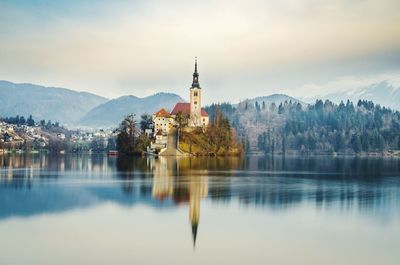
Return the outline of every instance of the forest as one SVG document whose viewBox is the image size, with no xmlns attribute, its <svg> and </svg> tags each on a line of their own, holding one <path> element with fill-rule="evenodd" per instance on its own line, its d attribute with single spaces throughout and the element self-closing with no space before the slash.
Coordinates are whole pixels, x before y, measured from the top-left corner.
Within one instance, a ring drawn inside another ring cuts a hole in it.
<svg viewBox="0 0 400 265">
<path fill-rule="evenodd" d="M 206 108 L 207 112 L 212 114 L 216 109 L 220 109 L 229 120 L 242 140 L 246 152 L 256 151 L 267 153 L 337 153 L 352 154 L 359 153 L 392 152 L 400 150 L 400 112 L 396 111 L 381 106 L 370 101 L 361 100 L 354 104 L 349 101 L 336 104 L 328 100 L 318 100 L 314 103 L 309 105 L 299 102 L 285 101 L 277 105 L 273 103 L 243 101 L 236 105 L 228 103 L 214 104 Z"/>
</svg>

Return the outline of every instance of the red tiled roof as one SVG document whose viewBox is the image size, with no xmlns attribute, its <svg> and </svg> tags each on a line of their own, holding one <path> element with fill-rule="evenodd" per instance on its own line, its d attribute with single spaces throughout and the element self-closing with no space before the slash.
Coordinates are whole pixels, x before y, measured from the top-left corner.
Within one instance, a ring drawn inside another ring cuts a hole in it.
<svg viewBox="0 0 400 265">
<path fill-rule="evenodd" d="M 182 112 L 184 114 L 190 114 L 190 103 L 183 103 L 181 102 L 176 104 L 171 113 L 171 115 L 176 115 L 179 113 L 177 112 Z M 207 112 L 206 112 L 203 107 L 201 110 L 201 116 L 203 117 L 207 117 L 209 116 Z"/>
<path fill-rule="evenodd" d="M 157 117 L 162 117 L 166 118 L 170 117 L 170 115 L 167 110 L 166 110 L 163 108 L 161 109 L 157 112 L 153 114 Z"/>
</svg>

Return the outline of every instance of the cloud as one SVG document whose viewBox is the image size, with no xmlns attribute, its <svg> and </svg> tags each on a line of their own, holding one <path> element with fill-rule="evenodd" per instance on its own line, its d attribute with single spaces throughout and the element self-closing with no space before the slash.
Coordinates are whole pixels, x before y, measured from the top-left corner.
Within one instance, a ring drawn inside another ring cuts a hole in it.
<svg viewBox="0 0 400 265">
<path fill-rule="evenodd" d="M 43 5 L 33 6 L 27 1 L 22 4 L 3 4 L 0 19 L 0 66 L 1 78 L 13 81 L 28 81 L 42 84 L 63 86 L 90 91 L 112 97 L 127 93 L 143 96 L 150 91 L 169 89 L 171 92 L 186 93 L 190 78 L 194 55 L 199 57 L 201 80 L 212 89 L 210 97 L 225 96 L 229 101 L 245 97 L 249 93 L 261 93 L 275 89 L 280 81 L 264 76 L 272 73 L 284 79 L 293 79 L 292 88 L 304 81 L 313 82 L 316 77 L 308 75 L 307 69 L 316 68 L 329 62 L 340 64 L 345 60 L 361 61 L 373 54 L 381 53 L 400 54 L 400 28 L 399 1 L 388 0 L 346 1 L 285 0 L 281 1 L 228 1 L 173 1 L 107 1 L 69 1 L 47 5 L 48 1 L 40 1 Z M 247 84 L 252 86 L 243 94 L 242 87 Z M 283 80 L 281 87 L 288 85 Z"/>
</svg>

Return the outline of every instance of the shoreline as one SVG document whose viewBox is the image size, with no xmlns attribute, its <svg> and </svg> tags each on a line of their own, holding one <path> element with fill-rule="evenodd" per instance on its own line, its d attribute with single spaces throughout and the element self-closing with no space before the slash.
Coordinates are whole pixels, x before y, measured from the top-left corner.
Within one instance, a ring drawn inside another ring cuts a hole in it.
<svg viewBox="0 0 400 265">
<path fill-rule="evenodd" d="M 324 157 L 342 157 L 357 158 L 355 157 L 364 158 L 400 158 L 400 151 L 382 152 L 364 152 L 357 154 L 353 153 L 339 152 L 332 153 L 322 152 L 295 152 L 291 151 L 284 154 L 280 152 L 271 154 L 272 153 L 252 152 L 245 153 L 239 154 L 225 154 L 221 155 L 209 154 L 195 154 L 187 153 L 186 157 L 187 156 L 194 157 L 212 157 L 219 158 L 228 157 L 226 158 L 239 157 L 254 156 L 263 157 L 261 156 L 270 157 L 315 157 L 319 156 Z M 14 150 L 10 151 L 6 150 L 0 150 L 0 155 L 27 155 L 46 154 L 69 155 L 73 154 L 80 155 L 109 155 L 107 151 L 101 152 L 67 152 L 63 151 L 59 152 L 53 152 L 46 150 L 24 151 L 26 150 Z M 146 154 L 113 154 L 114 157 L 121 156 L 130 156 L 134 157 L 147 156 Z"/>
</svg>

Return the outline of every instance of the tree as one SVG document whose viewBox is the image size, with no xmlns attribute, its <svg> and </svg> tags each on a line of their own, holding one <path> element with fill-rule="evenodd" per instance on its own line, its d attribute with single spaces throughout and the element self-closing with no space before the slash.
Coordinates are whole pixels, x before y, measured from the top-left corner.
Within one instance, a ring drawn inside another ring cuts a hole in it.
<svg viewBox="0 0 400 265">
<path fill-rule="evenodd" d="M 51 120 L 48 120 L 46 125 L 46 129 L 50 129 L 52 127 L 52 123 Z"/>
<path fill-rule="evenodd" d="M 150 146 L 150 140 L 148 136 L 146 134 L 142 133 L 143 134 L 140 134 L 137 140 L 136 148 L 136 152 L 142 152 L 146 151 L 147 147 Z"/>
<path fill-rule="evenodd" d="M 398 138 L 398 143 L 397 146 L 398 144 L 397 149 L 400 150 L 400 135 Z"/>
<path fill-rule="evenodd" d="M 280 103 L 278 109 L 278 114 L 283 114 L 284 112 L 284 107 L 282 103 Z"/>
<path fill-rule="evenodd" d="M 307 138 L 307 142 L 308 150 L 313 151 L 316 149 L 316 142 L 317 142 L 315 138 L 312 134 L 309 134 Z"/>
<path fill-rule="evenodd" d="M 354 152 L 359 153 L 362 151 L 361 139 L 360 139 L 359 135 L 355 134 L 352 137 L 351 141 L 352 147 L 354 151 Z"/>
<path fill-rule="evenodd" d="M 270 112 L 272 112 L 272 113 L 276 112 L 276 106 L 275 102 L 272 102 L 270 106 Z"/>
<path fill-rule="evenodd" d="M 32 116 L 33 115 L 30 115 L 27 120 L 27 125 L 32 127 L 33 126 L 35 125 L 35 122 Z"/>
<path fill-rule="evenodd" d="M 265 152 L 263 153 L 267 153 L 268 148 L 268 144 L 269 142 L 267 140 L 267 134 L 268 133 L 264 132 L 258 136 L 257 142 L 257 146 L 259 150 Z"/>
<path fill-rule="evenodd" d="M 274 154 L 275 150 L 275 139 L 272 139 L 270 150 L 271 154 Z"/>
<path fill-rule="evenodd" d="M 25 125 L 26 124 L 26 120 L 25 120 L 24 116 L 21 116 L 18 123 L 20 125 Z"/>
<path fill-rule="evenodd" d="M 219 109 L 216 109 L 216 113 L 214 115 L 214 120 L 209 126 L 207 130 L 207 135 L 211 144 L 214 145 L 214 154 L 218 154 L 222 147 L 227 151 L 229 150 L 234 137 L 233 138 L 233 133 L 229 121 Z"/>
<path fill-rule="evenodd" d="M 144 132 L 145 132 L 146 129 L 149 129 L 152 124 L 152 116 L 146 113 L 145 113 L 141 115 L 141 119 L 140 123 L 141 131 Z"/>
<path fill-rule="evenodd" d="M 107 150 L 116 150 L 116 141 L 115 137 L 109 137 L 107 143 Z"/>
<path fill-rule="evenodd" d="M 181 111 L 179 111 L 176 115 L 175 119 L 178 125 L 179 130 L 184 127 L 188 125 L 189 115 L 184 113 Z"/>
<path fill-rule="evenodd" d="M 250 151 L 250 141 L 248 136 L 246 136 L 244 143 L 244 150 L 246 153 Z"/>
<path fill-rule="evenodd" d="M 136 153 L 136 138 L 137 133 L 136 126 L 136 118 L 135 114 L 128 114 L 121 123 L 120 125 L 119 132 L 117 138 L 117 150 L 121 153 L 128 154 L 132 154 Z"/>
</svg>

